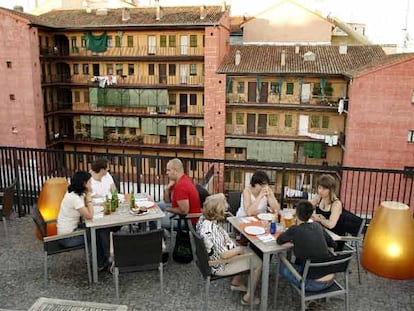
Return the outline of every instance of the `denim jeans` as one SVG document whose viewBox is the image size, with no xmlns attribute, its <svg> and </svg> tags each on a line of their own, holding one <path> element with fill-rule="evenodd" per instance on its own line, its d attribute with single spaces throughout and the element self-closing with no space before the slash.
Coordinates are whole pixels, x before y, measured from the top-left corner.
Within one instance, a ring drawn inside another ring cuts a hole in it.
<svg viewBox="0 0 414 311">
<path fill-rule="evenodd" d="M 64 239 L 58 242 L 64 247 L 67 248 L 75 247 L 76 246 L 83 245 L 84 243 L 84 236 L 82 235 L 78 236 L 77 236 L 69 238 Z"/>
<path fill-rule="evenodd" d="M 307 279 L 305 282 L 305 289 L 306 291 L 315 292 L 323 290 L 333 285 L 334 281 L 334 279 L 330 280 L 331 281 L 323 282 L 317 281 L 313 279 Z M 287 280 L 294 285 L 299 288 L 301 287 L 301 282 L 297 280 L 293 274 L 282 261 L 280 264 L 280 274 Z M 304 267 L 300 265 L 294 264 L 291 265 L 297 270 L 300 275 L 302 275 Z"/>
<path fill-rule="evenodd" d="M 158 202 L 157 204 L 162 211 L 164 211 L 165 215 L 161 220 L 161 227 L 165 229 L 170 229 L 170 218 L 173 214 L 164 210 L 166 209 L 164 208 L 171 207 L 171 203 L 168 203 L 162 200 L 163 201 Z M 149 226 L 150 230 L 155 230 L 156 228 L 156 223 L 155 221 L 151 221 L 150 223 L 149 221 Z"/>
</svg>

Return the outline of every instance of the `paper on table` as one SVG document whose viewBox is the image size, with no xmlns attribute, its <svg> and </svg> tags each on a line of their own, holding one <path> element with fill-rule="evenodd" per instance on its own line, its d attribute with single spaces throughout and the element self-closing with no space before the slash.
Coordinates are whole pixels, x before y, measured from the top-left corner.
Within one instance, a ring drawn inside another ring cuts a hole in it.
<svg viewBox="0 0 414 311">
<path fill-rule="evenodd" d="M 257 236 L 259 239 L 265 243 L 268 242 L 275 241 L 275 238 L 270 234 L 265 234 Z"/>
<path fill-rule="evenodd" d="M 98 214 L 94 214 L 93 219 L 94 220 L 99 219 L 104 217 L 104 213 L 96 213 Z"/>
<path fill-rule="evenodd" d="M 243 223 L 247 223 L 255 221 L 256 221 L 258 220 L 254 217 L 250 216 L 251 217 L 241 217 L 240 219 Z"/>
</svg>

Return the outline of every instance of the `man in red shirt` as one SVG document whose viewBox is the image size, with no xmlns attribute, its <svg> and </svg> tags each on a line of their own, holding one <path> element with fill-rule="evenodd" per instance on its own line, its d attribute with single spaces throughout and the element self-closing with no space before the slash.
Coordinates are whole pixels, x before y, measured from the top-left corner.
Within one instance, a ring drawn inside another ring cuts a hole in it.
<svg viewBox="0 0 414 311">
<path fill-rule="evenodd" d="M 192 180 L 184 173 L 182 161 L 176 158 L 171 160 L 167 164 L 167 174 L 169 178 L 169 183 L 165 188 L 164 197 L 164 201 L 167 202 L 171 201 L 172 205 L 171 207 L 166 207 L 165 210 L 166 211 L 176 214 L 184 215 L 201 212 L 201 205 L 198 191 Z M 195 224 L 197 222 L 198 218 L 194 218 L 191 223 Z"/>
</svg>

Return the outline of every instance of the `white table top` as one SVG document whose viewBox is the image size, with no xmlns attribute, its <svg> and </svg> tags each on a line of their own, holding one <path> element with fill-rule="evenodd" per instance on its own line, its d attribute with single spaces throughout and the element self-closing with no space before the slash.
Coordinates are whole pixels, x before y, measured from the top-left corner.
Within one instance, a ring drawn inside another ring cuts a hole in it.
<svg viewBox="0 0 414 311">
<path fill-rule="evenodd" d="M 103 217 L 85 221 L 86 227 L 105 227 L 119 225 L 128 224 L 136 222 L 144 222 L 156 220 L 163 218 L 165 215 L 163 211 L 157 205 L 154 207 L 148 209 L 148 213 L 142 215 L 136 216 L 138 215 L 132 215 L 129 211 L 129 205 L 127 206 L 121 206 L 116 212 L 109 215 L 104 215 Z"/>
</svg>

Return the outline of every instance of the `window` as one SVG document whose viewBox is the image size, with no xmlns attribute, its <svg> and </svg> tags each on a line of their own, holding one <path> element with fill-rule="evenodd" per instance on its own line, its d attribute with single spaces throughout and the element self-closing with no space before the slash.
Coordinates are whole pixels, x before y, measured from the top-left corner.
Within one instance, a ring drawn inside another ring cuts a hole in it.
<svg viewBox="0 0 414 311">
<path fill-rule="evenodd" d="M 156 168 L 156 159 L 154 158 L 150 158 L 149 161 L 149 167 L 152 168 Z"/>
<path fill-rule="evenodd" d="M 80 102 L 80 92 L 78 91 L 74 91 L 74 101 L 76 102 Z"/>
<path fill-rule="evenodd" d="M 292 115 L 285 115 L 285 127 L 292 127 Z"/>
<path fill-rule="evenodd" d="M 231 154 L 231 148 L 229 147 L 225 147 L 225 153 L 227 154 Z"/>
<path fill-rule="evenodd" d="M 413 143 L 414 141 L 414 130 L 409 130 L 408 133 L 407 141 Z"/>
<path fill-rule="evenodd" d="M 108 36 L 107 39 L 107 46 L 109 47 L 113 47 L 113 40 L 112 36 Z"/>
<path fill-rule="evenodd" d="M 127 36 L 127 46 L 129 47 L 133 47 L 133 36 Z"/>
<path fill-rule="evenodd" d="M 169 94 L 169 105 L 174 106 L 176 105 L 176 94 L 172 93 L 173 94 Z"/>
<path fill-rule="evenodd" d="M 72 48 L 78 47 L 77 46 L 77 38 L 75 37 L 71 37 L 71 42 Z M 48 44 L 47 45 L 48 47 Z"/>
<path fill-rule="evenodd" d="M 108 75 L 112 75 L 113 73 L 113 64 L 107 64 L 107 73 Z"/>
<path fill-rule="evenodd" d="M 79 64 L 73 64 L 73 74 L 79 74 Z"/>
<path fill-rule="evenodd" d="M 228 125 L 232 125 L 233 121 L 232 117 L 232 113 L 230 112 L 226 112 L 226 124 Z"/>
<path fill-rule="evenodd" d="M 169 35 L 169 47 L 176 47 L 176 35 Z"/>
<path fill-rule="evenodd" d="M 197 94 L 190 94 L 190 105 L 197 105 Z"/>
<path fill-rule="evenodd" d="M 123 74 L 123 64 L 116 64 L 116 74 L 120 76 L 124 75 Z"/>
<path fill-rule="evenodd" d="M 310 118 L 310 127 L 313 128 L 319 128 L 320 126 L 320 117 L 318 116 L 312 115 Z"/>
<path fill-rule="evenodd" d="M 243 154 L 243 148 L 235 148 L 235 153 L 238 154 Z"/>
<path fill-rule="evenodd" d="M 83 74 L 87 75 L 88 73 L 89 75 L 89 65 L 87 64 L 83 64 L 82 67 Z"/>
<path fill-rule="evenodd" d="M 11 100 L 15 100 L 15 94 L 9 94 L 10 101 Z"/>
<path fill-rule="evenodd" d="M 115 36 L 115 47 L 121 47 L 121 37 L 119 36 Z"/>
<path fill-rule="evenodd" d="M 148 64 L 148 75 L 150 75 L 150 76 L 155 74 L 155 68 L 154 64 Z"/>
<path fill-rule="evenodd" d="M 244 113 L 236 113 L 236 124 L 239 125 L 243 125 L 244 123 Z"/>
<path fill-rule="evenodd" d="M 190 35 L 190 47 L 197 47 L 197 35 Z"/>
<path fill-rule="evenodd" d="M 278 114 L 269 114 L 269 126 L 273 126 L 276 127 L 278 126 L 279 118 Z"/>
<path fill-rule="evenodd" d="M 224 172 L 224 178 L 225 182 L 230 183 L 231 181 L 231 171 L 227 170 Z"/>
<path fill-rule="evenodd" d="M 242 180 L 241 176 L 241 172 L 239 171 L 234 171 L 234 183 L 241 183 L 241 178 Z"/>
<path fill-rule="evenodd" d="M 189 135 L 195 136 L 196 134 L 196 127 L 190 126 L 189 131 Z"/>
<path fill-rule="evenodd" d="M 197 68 L 196 64 L 190 64 L 190 76 L 196 76 L 197 74 Z"/>
<path fill-rule="evenodd" d="M 134 75 L 134 64 L 128 64 L 128 75 Z"/>
<path fill-rule="evenodd" d="M 174 64 L 169 64 L 168 67 L 169 72 L 169 76 L 176 76 L 176 65 Z"/>
<path fill-rule="evenodd" d="M 117 130 L 118 134 L 122 135 L 125 134 L 125 128 L 123 127 L 118 127 Z"/>
<path fill-rule="evenodd" d="M 165 35 L 161 35 L 160 38 L 160 47 L 161 47 L 165 48 L 167 45 L 167 36 Z"/>
<path fill-rule="evenodd" d="M 49 37 L 45 37 L 45 43 L 46 47 L 49 47 Z M 74 37 L 75 39 L 76 41 L 76 37 Z"/>
<path fill-rule="evenodd" d="M 329 128 L 329 116 L 323 116 L 322 119 L 322 128 L 327 129 Z"/>
<path fill-rule="evenodd" d="M 244 81 L 239 82 L 241 81 L 239 81 L 237 84 L 237 93 L 240 94 L 241 94 L 245 92 L 245 85 Z"/>
<path fill-rule="evenodd" d="M 294 91 L 294 83 L 293 83 L 290 82 L 286 84 L 286 94 L 289 95 L 293 95 Z"/>
<path fill-rule="evenodd" d="M 81 46 L 82 48 L 86 48 L 86 40 L 85 36 L 81 36 Z"/>
<path fill-rule="evenodd" d="M 89 91 L 84 91 L 83 95 L 84 93 L 84 101 L 85 103 L 89 103 Z"/>
<path fill-rule="evenodd" d="M 169 136 L 176 136 L 176 127 L 169 127 Z"/>
<path fill-rule="evenodd" d="M 272 95 L 279 94 L 279 83 L 277 82 L 271 82 L 271 86 L 270 89 L 271 89 L 270 91 Z"/>
<path fill-rule="evenodd" d="M 129 134 L 135 136 L 136 136 L 136 128 L 129 128 Z"/>
<path fill-rule="evenodd" d="M 166 135 L 159 135 L 160 139 L 160 144 L 166 144 L 168 143 L 168 139 Z M 165 171 L 165 169 L 163 169 L 160 171 Z"/>
<path fill-rule="evenodd" d="M 6 61 L 6 64 L 7 68 L 12 68 L 12 62 L 10 61 Z"/>
</svg>

